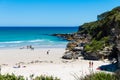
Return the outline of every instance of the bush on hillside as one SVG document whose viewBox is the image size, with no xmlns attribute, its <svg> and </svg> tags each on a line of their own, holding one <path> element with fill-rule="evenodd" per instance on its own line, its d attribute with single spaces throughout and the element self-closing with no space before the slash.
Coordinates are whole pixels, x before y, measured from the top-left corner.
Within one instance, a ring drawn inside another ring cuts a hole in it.
<svg viewBox="0 0 120 80">
<path fill-rule="evenodd" d="M 92 43 L 87 44 L 85 47 L 85 51 L 92 52 L 97 52 L 98 50 L 102 50 L 104 47 L 104 45 L 108 46 L 110 44 L 107 44 L 107 43 L 109 39 L 109 37 L 103 37 L 102 39 L 98 41 L 98 40 L 93 39 L 91 42 Z"/>
</svg>

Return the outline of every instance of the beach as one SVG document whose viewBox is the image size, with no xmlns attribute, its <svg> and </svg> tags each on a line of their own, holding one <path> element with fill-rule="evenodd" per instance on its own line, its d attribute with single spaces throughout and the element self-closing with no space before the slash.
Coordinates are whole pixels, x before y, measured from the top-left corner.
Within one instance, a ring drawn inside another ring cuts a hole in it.
<svg viewBox="0 0 120 80">
<path fill-rule="evenodd" d="M 104 80 L 120 80 L 120 1 L 116 0 L 92 0 L 94 1 L 88 0 L 0 0 L 0 58 L 0 80 Z"/>
<path fill-rule="evenodd" d="M 33 76 L 46 75 L 57 77 L 61 79 L 62 80 L 73 80 L 76 78 L 74 77 L 77 73 L 78 76 L 83 76 L 90 73 L 91 71 L 91 69 L 89 67 L 89 61 L 87 60 L 83 60 L 81 56 L 78 60 L 65 60 L 61 59 L 61 58 L 65 51 L 65 48 L 41 48 L 39 49 L 33 49 L 35 50 L 27 49 L 0 49 L 0 63 L 2 67 L 1 73 L 4 74 L 11 73 L 9 74 L 14 73 L 16 75 L 21 75 L 25 77 L 28 77 L 33 74 L 35 75 Z M 107 64 L 109 64 L 109 62 L 97 61 L 93 61 L 94 65 L 93 66 L 92 72 L 94 72 L 99 71 L 95 69 L 102 65 Z M 49 54 L 47 54 L 47 51 L 49 51 Z"/>
</svg>

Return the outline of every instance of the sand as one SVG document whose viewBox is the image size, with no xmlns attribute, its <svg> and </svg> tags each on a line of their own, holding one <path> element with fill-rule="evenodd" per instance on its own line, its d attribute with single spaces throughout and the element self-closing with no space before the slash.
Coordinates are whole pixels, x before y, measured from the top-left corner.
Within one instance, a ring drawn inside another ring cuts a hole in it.
<svg viewBox="0 0 120 80">
<path fill-rule="evenodd" d="M 32 74 L 34 74 L 34 76 L 45 75 L 47 75 L 57 77 L 61 79 L 62 80 L 73 80 L 76 78 L 74 77 L 76 74 L 81 77 L 85 75 L 90 73 L 91 71 L 94 72 L 99 71 L 95 69 L 102 65 L 109 64 L 109 62 L 95 61 L 93 61 L 94 63 L 93 69 L 89 68 L 89 61 L 87 60 L 83 60 L 82 57 L 77 60 L 65 60 L 61 59 L 61 56 L 64 54 L 65 50 L 64 48 L 42 48 L 40 49 L 31 50 L 29 49 L 1 49 L 0 52 L 0 63 L 2 66 L 2 70 L 1 72 L 2 74 L 13 73 L 17 75 L 21 75 L 27 77 L 28 77 Z M 48 55 L 47 53 L 48 49 L 49 51 L 50 50 Z M 19 69 L 18 64 L 20 64 L 20 68 Z"/>
</svg>

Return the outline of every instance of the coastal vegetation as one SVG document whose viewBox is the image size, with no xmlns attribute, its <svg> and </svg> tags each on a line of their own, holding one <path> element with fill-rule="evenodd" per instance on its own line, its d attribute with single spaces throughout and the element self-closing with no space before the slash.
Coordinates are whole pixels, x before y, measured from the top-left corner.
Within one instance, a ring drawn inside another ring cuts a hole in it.
<svg viewBox="0 0 120 80">
<path fill-rule="evenodd" d="M 78 80 L 120 80 L 120 78 L 115 74 L 106 73 L 102 72 L 98 72 L 100 73 L 95 73 L 88 75 L 87 75 L 81 79 Z"/>
<path fill-rule="evenodd" d="M 17 76 L 14 74 L 7 74 L 5 75 L 0 75 L 0 80 L 28 80 L 28 78 L 24 78 L 23 76 Z M 30 77 L 31 80 L 61 80 L 59 78 L 51 76 L 47 76 L 43 75 L 35 77 L 34 79 L 32 75 Z"/>
<path fill-rule="evenodd" d="M 77 77 L 79 76 L 75 77 L 75 80 L 120 80 L 120 77 L 118 75 L 109 73 L 100 72 L 98 73 L 92 73 L 83 77 Z M 29 79 L 22 77 L 24 76 L 16 76 L 13 74 L 9 75 L 11 74 L 7 74 L 5 75 L 0 75 L 0 80 L 27 80 Z M 38 76 L 34 78 L 33 77 L 33 76 L 29 78 L 32 80 L 60 80 L 60 79 L 56 77 L 50 76 L 40 75 L 42 76 Z"/>
<path fill-rule="evenodd" d="M 111 38 L 115 37 L 116 34 L 119 34 L 120 24 L 120 7 L 117 7 L 115 8 L 111 11 L 106 12 L 100 15 L 97 16 L 98 20 L 93 22 L 87 23 L 84 24 L 80 26 L 78 33 L 85 34 L 89 34 L 92 38 L 91 37 L 91 42 L 87 45 L 85 46 L 85 50 L 88 51 L 97 52 L 95 51 L 100 50 L 105 46 L 103 45 L 108 44 L 106 45 L 107 47 L 109 42 L 110 44 L 110 38 L 113 39 Z M 112 32 L 113 29 L 115 29 L 115 33 Z M 114 40 L 111 40 L 112 41 L 114 42 Z"/>
<path fill-rule="evenodd" d="M 16 76 L 13 74 L 9 75 L 11 74 L 1 75 L 0 73 L 0 80 L 25 80 L 23 76 Z"/>
<path fill-rule="evenodd" d="M 51 76 L 46 76 L 40 75 L 42 76 L 38 76 L 33 80 L 61 80 L 59 78 Z"/>
<path fill-rule="evenodd" d="M 109 46 L 109 44 L 107 43 L 109 40 L 109 36 L 107 37 L 103 37 L 102 39 L 98 40 L 95 39 L 91 40 L 91 42 L 90 43 L 85 45 L 85 51 L 94 52 L 98 52 L 96 51 L 104 49 L 104 46 Z"/>
</svg>

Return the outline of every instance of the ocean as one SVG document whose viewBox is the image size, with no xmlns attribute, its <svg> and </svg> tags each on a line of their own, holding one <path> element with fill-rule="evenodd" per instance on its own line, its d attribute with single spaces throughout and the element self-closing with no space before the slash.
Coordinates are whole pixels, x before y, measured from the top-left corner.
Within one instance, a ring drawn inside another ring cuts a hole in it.
<svg viewBox="0 0 120 80">
<path fill-rule="evenodd" d="M 65 40 L 64 39 L 53 36 L 51 36 L 51 34 L 62 33 L 72 33 L 77 32 L 78 28 L 79 27 L 0 27 L 0 48 L 17 48 L 24 47 L 28 45 L 31 45 L 35 47 L 36 48 L 65 48 L 67 43 L 69 42 Z"/>
</svg>

